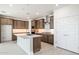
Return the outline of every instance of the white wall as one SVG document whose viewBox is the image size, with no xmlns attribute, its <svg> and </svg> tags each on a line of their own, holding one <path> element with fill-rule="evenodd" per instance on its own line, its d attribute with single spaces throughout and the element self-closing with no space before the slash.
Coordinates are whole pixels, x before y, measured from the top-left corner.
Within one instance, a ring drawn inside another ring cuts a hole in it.
<svg viewBox="0 0 79 59">
<path fill-rule="evenodd" d="M 55 39 L 55 46 L 56 46 L 66 49 L 79 53 L 79 5 L 70 5 L 56 10 L 54 10 L 54 21 L 55 25 L 54 23 L 55 31 L 55 35 L 54 33 Z"/>
</svg>

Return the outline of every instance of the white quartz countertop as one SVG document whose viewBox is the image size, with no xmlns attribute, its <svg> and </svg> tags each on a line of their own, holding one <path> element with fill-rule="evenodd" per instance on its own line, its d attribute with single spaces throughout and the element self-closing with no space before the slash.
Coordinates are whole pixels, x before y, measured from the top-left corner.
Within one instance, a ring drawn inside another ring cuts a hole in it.
<svg viewBox="0 0 79 59">
<path fill-rule="evenodd" d="M 38 35 L 34 34 L 28 35 L 26 33 L 23 33 L 19 34 L 13 34 L 17 36 L 17 37 L 21 37 L 25 39 L 28 38 L 40 37 L 42 37 L 42 35 Z"/>
</svg>

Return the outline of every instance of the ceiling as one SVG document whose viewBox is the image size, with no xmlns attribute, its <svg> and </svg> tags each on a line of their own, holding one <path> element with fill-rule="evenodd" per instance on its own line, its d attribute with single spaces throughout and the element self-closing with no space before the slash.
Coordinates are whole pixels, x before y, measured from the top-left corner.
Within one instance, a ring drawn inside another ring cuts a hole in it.
<svg viewBox="0 0 79 59">
<path fill-rule="evenodd" d="M 4 15 L 10 18 L 11 18 L 19 20 L 28 20 L 29 18 L 33 19 L 41 17 L 47 15 L 54 12 L 52 11 L 57 8 L 59 8 L 63 6 L 64 6 L 66 5 L 61 5 L 57 6 L 54 4 L 11 4 L 13 5 L 9 4 L 0 4 L 0 15 L 4 16 L 2 15 Z"/>
</svg>

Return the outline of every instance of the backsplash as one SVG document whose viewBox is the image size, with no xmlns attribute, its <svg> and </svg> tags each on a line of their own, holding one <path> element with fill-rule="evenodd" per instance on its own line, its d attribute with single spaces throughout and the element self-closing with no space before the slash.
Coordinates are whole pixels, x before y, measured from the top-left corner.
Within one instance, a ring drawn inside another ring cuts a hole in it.
<svg viewBox="0 0 79 59">
<path fill-rule="evenodd" d="M 44 32 L 49 32 L 54 33 L 54 29 L 35 29 L 35 32 L 41 33 Z M 25 33 L 29 31 L 28 29 L 13 29 L 13 33 L 24 33 L 25 31 Z"/>
<path fill-rule="evenodd" d="M 27 29 L 13 29 L 13 33 L 18 33 L 27 32 Z"/>
<path fill-rule="evenodd" d="M 54 29 L 36 29 L 36 32 L 42 33 L 43 32 L 51 32 L 53 34 L 54 33 Z"/>
</svg>

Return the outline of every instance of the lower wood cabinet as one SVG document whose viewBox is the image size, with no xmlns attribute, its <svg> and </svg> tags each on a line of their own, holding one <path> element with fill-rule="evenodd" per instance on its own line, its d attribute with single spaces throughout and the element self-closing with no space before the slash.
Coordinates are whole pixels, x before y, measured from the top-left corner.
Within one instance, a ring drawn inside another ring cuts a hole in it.
<svg viewBox="0 0 79 59">
<path fill-rule="evenodd" d="M 43 34 L 43 39 L 42 40 L 43 42 L 47 42 L 48 40 L 48 38 L 47 40 L 48 36 Z"/>
<path fill-rule="evenodd" d="M 43 37 L 37 37 L 33 38 L 33 51 L 34 53 L 40 51 L 41 47 L 41 38 Z"/>
<path fill-rule="evenodd" d="M 16 41 L 17 40 L 17 36 L 13 35 L 12 36 L 12 41 Z"/>
<path fill-rule="evenodd" d="M 47 38 L 47 42 L 51 44 L 54 44 L 54 35 L 48 35 Z"/>
<path fill-rule="evenodd" d="M 43 34 L 43 38 L 42 41 L 48 43 L 52 44 L 53 46 L 54 42 L 54 35 L 47 34 Z"/>
<path fill-rule="evenodd" d="M 53 34 L 45 33 L 35 33 L 38 35 L 42 35 L 42 37 L 41 41 L 54 45 L 54 35 Z"/>
</svg>

